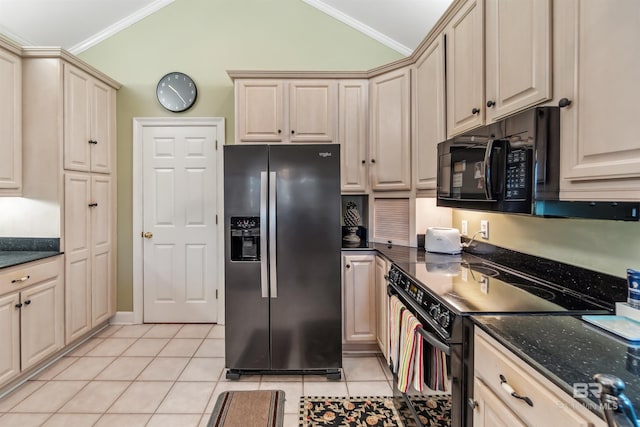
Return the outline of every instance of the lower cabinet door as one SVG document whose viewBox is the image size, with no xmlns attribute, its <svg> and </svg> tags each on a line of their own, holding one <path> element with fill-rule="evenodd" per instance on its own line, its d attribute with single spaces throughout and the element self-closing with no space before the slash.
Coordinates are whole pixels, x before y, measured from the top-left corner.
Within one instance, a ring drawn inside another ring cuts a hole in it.
<svg viewBox="0 0 640 427">
<path fill-rule="evenodd" d="M 20 372 L 20 312 L 19 305 L 20 301 L 18 292 L 0 297 L 0 385 L 8 381 Z"/>
<path fill-rule="evenodd" d="M 474 381 L 474 398 L 476 405 L 473 415 L 473 423 L 474 427 L 525 427 L 526 425 L 503 403 L 501 399 L 497 396 L 480 380 L 476 378 Z"/>
<path fill-rule="evenodd" d="M 343 259 L 344 307 L 344 343 L 376 343 L 375 270 L 375 255 L 344 255 Z"/>
<path fill-rule="evenodd" d="M 59 276 L 21 292 L 21 365 L 24 370 L 34 365 L 56 351 L 62 348 L 64 341 L 63 319 L 64 315 L 63 283 Z"/>
</svg>

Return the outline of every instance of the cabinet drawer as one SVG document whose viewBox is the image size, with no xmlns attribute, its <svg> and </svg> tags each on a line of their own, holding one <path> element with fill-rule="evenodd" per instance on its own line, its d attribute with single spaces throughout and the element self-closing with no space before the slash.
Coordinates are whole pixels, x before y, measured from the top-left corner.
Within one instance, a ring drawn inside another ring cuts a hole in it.
<svg viewBox="0 0 640 427">
<path fill-rule="evenodd" d="M 586 427 L 594 425 L 577 411 L 587 410 L 577 401 L 553 384 L 542 377 L 536 378 L 525 370 L 524 363 L 510 354 L 505 348 L 491 343 L 476 333 L 474 347 L 474 376 L 479 379 L 501 399 L 503 403 L 529 426 L 548 426 L 553 425 L 569 427 L 578 426 Z M 533 406 L 528 405 L 525 401 L 513 397 L 502 387 L 500 375 L 503 375 L 509 385 L 521 396 L 525 396 L 532 400 Z"/>
<path fill-rule="evenodd" d="M 0 273 L 0 295 L 20 290 L 24 288 L 43 281 L 57 276 L 62 270 L 62 256 L 56 256 L 43 260 L 35 261 L 1 270 Z"/>
</svg>

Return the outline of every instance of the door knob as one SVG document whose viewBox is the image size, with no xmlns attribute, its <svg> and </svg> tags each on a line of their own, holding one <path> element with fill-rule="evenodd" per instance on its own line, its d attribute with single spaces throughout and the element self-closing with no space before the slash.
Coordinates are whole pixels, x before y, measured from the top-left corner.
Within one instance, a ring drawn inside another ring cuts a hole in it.
<svg viewBox="0 0 640 427">
<path fill-rule="evenodd" d="M 153 237 L 153 233 L 149 232 L 144 232 L 142 233 L 142 237 L 143 237 L 147 239 L 149 239 Z"/>
</svg>

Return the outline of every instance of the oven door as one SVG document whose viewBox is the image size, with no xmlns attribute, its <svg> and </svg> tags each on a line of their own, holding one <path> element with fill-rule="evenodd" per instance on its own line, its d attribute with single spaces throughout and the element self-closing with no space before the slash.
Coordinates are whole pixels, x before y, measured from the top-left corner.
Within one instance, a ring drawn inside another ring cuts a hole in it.
<svg viewBox="0 0 640 427">
<path fill-rule="evenodd" d="M 388 295 L 396 295 L 408 310 L 420 321 L 423 326 L 418 332 L 423 340 L 423 392 L 418 391 L 411 385 L 406 393 L 400 392 L 398 388 L 398 379 L 397 372 L 393 372 L 393 360 L 390 361 L 390 366 L 393 373 L 393 390 L 394 404 L 402 421 L 405 426 L 425 427 L 430 424 L 424 422 L 432 411 L 433 401 L 432 397 L 446 395 L 451 398 L 451 426 L 462 425 L 460 409 L 462 404 L 459 379 L 462 375 L 462 344 L 450 342 L 435 329 L 430 326 L 431 321 L 423 309 L 416 304 L 411 298 L 407 297 L 405 291 L 392 283 L 388 283 Z M 433 390 L 434 386 L 441 390 Z"/>
</svg>

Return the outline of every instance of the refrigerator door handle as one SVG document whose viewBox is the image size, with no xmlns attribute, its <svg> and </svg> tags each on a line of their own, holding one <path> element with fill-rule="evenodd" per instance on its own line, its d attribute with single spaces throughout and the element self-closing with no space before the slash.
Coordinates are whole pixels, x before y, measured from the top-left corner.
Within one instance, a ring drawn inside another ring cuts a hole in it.
<svg viewBox="0 0 640 427">
<path fill-rule="evenodd" d="M 269 174 L 269 252 L 269 262 L 270 294 L 271 298 L 277 298 L 277 272 L 276 268 L 277 264 L 276 249 L 276 172 L 272 170 Z"/>
<path fill-rule="evenodd" d="M 268 246 L 268 226 L 267 209 L 268 197 L 267 193 L 268 189 L 268 177 L 266 171 L 262 171 L 260 175 L 260 272 L 261 270 L 260 278 L 262 298 L 269 298 L 268 287 Z"/>
</svg>

